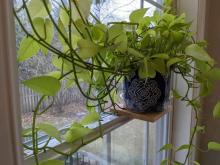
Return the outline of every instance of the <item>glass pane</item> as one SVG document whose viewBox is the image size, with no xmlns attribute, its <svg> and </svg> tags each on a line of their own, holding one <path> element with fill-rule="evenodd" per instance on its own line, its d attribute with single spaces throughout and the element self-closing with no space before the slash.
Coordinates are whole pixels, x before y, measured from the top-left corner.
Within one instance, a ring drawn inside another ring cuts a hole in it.
<svg viewBox="0 0 220 165">
<path fill-rule="evenodd" d="M 167 152 L 158 152 L 161 147 L 168 142 L 168 117 L 167 115 L 154 123 L 150 123 L 143 121 L 137 120 L 133 120 L 126 124 L 120 127 L 108 134 L 87 145 L 82 148 L 75 154 L 71 157 L 72 161 L 69 165 L 121 165 L 146 165 L 150 164 L 155 165 L 159 165 L 161 161 L 167 157 Z"/>
<path fill-rule="evenodd" d="M 90 162 L 91 165 L 96 165 L 96 164 L 100 165 L 104 164 L 119 165 L 124 165 L 133 164 L 138 165 L 143 163 L 143 153 L 145 144 L 144 139 L 144 121 L 137 120 L 133 120 L 128 123 L 115 130 L 101 138 L 89 144 L 82 148 L 78 151 L 78 154 L 75 154 L 74 157 L 76 159 L 76 155 L 78 155 L 79 163 L 85 164 Z"/>
<path fill-rule="evenodd" d="M 113 21 L 128 21 L 130 12 L 136 9 L 139 9 L 140 7 L 141 0 L 103 0 L 96 0 L 97 3 L 94 5 L 92 10 L 101 21 L 105 23 Z"/>
</svg>

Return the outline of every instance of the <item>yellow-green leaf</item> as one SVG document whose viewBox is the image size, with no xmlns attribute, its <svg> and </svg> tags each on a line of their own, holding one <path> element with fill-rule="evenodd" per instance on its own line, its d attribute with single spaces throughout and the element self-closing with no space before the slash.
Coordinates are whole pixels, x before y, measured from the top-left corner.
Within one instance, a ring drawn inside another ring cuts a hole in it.
<svg viewBox="0 0 220 165">
<path fill-rule="evenodd" d="M 130 22 L 139 23 L 139 22 L 144 16 L 148 9 L 146 8 L 142 8 L 140 9 L 135 10 L 130 14 L 129 18 L 130 20 Z"/>
<path fill-rule="evenodd" d="M 182 59 L 175 57 L 173 59 L 172 57 L 169 61 L 168 59 L 167 66 L 167 67 L 169 70 L 171 66 L 181 61 L 182 61 Z"/>
<path fill-rule="evenodd" d="M 148 62 L 148 61 L 145 57 L 143 61 L 143 62 L 140 66 L 138 70 L 138 74 L 141 79 L 150 78 L 154 78 L 156 76 L 156 72 L 154 68 L 150 62 Z"/>
<path fill-rule="evenodd" d="M 74 123 L 71 127 L 66 133 L 64 136 L 64 138 L 66 142 L 70 143 L 82 138 L 91 132 L 92 130 L 88 128 L 84 127 L 80 124 L 76 123 Z"/>
<path fill-rule="evenodd" d="M 209 142 L 208 145 L 208 149 L 211 150 L 216 151 L 220 151 L 220 143 L 214 142 Z"/>
<path fill-rule="evenodd" d="M 201 47 L 196 44 L 193 44 L 189 45 L 187 48 L 186 46 L 185 53 L 190 56 L 191 56 L 196 59 L 199 60 L 208 62 L 212 64 L 214 63 L 214 61 L 204 49 L 204 48 Z"/>
<path fill-rule="evenodd" d="M 91 3 L 92 5 L 92 0 L 72 0 L 75 1 L 81 14 L 84 20 L 85 19 L 87 19 L 90 13 Z M 74 21 L 78 19 L 82 19 L 80 16 L 80 15 L 74 3 L 72 1 L 72 18 Z"/>
<path fill-rule="evenodd" d="M 97 111 L 92 111 L 90 112 L 89 113 L 89 114 L 85 116 L 81 122 L 79 122 L 83 125 L 87 125 L 100 120 L 100 116 L 99 113 L 95 112 Z"/>
<path fill-rule="evenodd" d="M 41 38 L 42 39 L 48 43 L 49 44 L 51 43 L 54 35 L 54 30 L 52 21 L 49 19 L 45 19 L 38 17 L 33 20 L 33 24 L 38 34 Z M 45 47 L 41 45 L 40 46 L 40 47 L 42 51 L 46 56 L 48 52 L 48 49 Z M 35 34 L 36 36 L 38 35 L 36 34 Z"/>
<path fill-rule="evenodd" d="M 39 47 L 38 43 L 31 38 L 30 37 L 27 37 L 23 38 L 20 44 L 18 51 L 18 61 L 21 62 L 22 62 L 30 58 L 35 55 L 37 55 L 38 51 L 39 51 Z"/>
<path fill-rule="evenodd" d="M 132 48 L 128 48 L 128 53 L 129 53 L 135 56 L 135 57 L 142 58 L 145 56 L 138 51 Z"/>
<path fill-rule="evenodd" d="M 220 118 L 220 100 L 215 106 L 213 112 L 213 117 L 216 118 Z"/>
<path fill-rule="evenodd" d="M 55 78 L 58 79 L 61 77 L 61 72 L 59 71 L 54 71 L 47 74 L 47 75 Z"/>
<path fill-rule="evenodd" d="M 173 89 L 172 92 L 173 97 L 177 99 L 183 98 L 182 97 L 178 92 L 177 90 Z"/>
<path fill-rule="evenodd" d="M 172 149 L 173 145 L 171 144 L 165 144 L 164 146 L 160 148 L 159 152 L 166 150 L 168 150 Z"/>
<path fill-rule="evenodd" d="M 40 77 L 35 77 L 28 80 L 23 81 L 23 84 L 28 87 L 32 89 L 32 90 L 41 94 L 49 96 L 53 96 L 57 93 L 61 86 L 60 81 L 57 79 L 53 77 L 47 76 L 38 76 Z"/>
<path fill-rule="evenodd" d="M 165 60 L 169 59 L 169 55 L 164 53 L 160 53 L 162 54 L 156 54 L 151 56 L 150 58 L 156 58 L 165 59 Z"/>
<path fill-rule="evenodd" d="M 61 142 L 61 138 L 60 133 L 57 129 L 57 128 L 52 125 L 48 123 L 40 123 L 35 126 L 39 129 L 38 130 L 42 131 L 48 135 L 48 136 L 52 137 Z"/>
<path fill-rule="evenodd" d="M 41 17 L 45 17 L 49 15 L 48 14 L 44 5 L 43 0 L 31 0 L 30 2 L 29 0 L 28 7 L 28 8 L 31 18 Z M 46 3 L 49 9 L 50 11 L 52 7 L 51 4 L 50 0 L 44 0 Z"/>
<path fill-rule="evenodd" d="M 188 150 L 190 146 L 191 145 L 185 144 L 183 145 L 181 145 L 181 146 L 177 148 L 176 152 L 182 150 Z"/>
<path fill-rule="evenodd" d="M 196 161 L 193 161 L 193 164 L 196 165 L 200 165 L 200 163 Z"/>
<path fill-rule="evenodd" d="M 123 33 L 123 26 L 120 24 L 117 24 L 113 25 L 109 28 L 108 33 L 108 39 L 109 41 L 113 41 Z"/>
<path fill-rule="evenodd" d="M 32 128 L 28 128 L 23 130 L 22 131 L 22 136 L 24 137 L 28 137 L 32 135 Z"/>
<path fill-rule="evenodd" d="M 82 39 L 78 41 L 79 53 L 81 58 L 86 59 L 87 59 L 94 56 L 95 55 L 99 52 L 100 48 L 99 46 L 92 42 L 88 40 Z"/>
<path fill-rule="evenodd" d="M 163 160 L 162 160 L 160 164 L 161 165 L 167 165 L 168 161 L 167 159 Z"/>
<path fill-rule="evenodd" d="M 151 62 L 151 64 L 154 69 L 155 70 L 163 75 L 165 75 L 167 73 L 167 69 L 165 63 L 166 62 L 162 59 L 158 58 L 154 59 L 152 59 Z"/>
</svg>

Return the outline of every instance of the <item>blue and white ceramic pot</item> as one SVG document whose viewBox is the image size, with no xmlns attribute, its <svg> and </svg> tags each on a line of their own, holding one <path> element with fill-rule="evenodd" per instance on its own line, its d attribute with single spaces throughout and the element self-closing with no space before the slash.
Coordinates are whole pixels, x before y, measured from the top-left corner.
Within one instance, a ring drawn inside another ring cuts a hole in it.
<svg viewBox="0 0 220 165">
<path fill-rule="evenodd" d="M 124 89 L 124 99 L 126 106 L 127 109 L 131 111 L 139 113 L 150 112 L 154 112 L 163 111 L 164 103 L 169 100 L 170 84 L 170 75 L 164 76 L 163 76 L 159 73 L 156 74 L 155 78 L 144 79 L 140 79 L 137 73 L 136 73 L 129 77 L 125 77 L 123 91 Z"/>
</svg>

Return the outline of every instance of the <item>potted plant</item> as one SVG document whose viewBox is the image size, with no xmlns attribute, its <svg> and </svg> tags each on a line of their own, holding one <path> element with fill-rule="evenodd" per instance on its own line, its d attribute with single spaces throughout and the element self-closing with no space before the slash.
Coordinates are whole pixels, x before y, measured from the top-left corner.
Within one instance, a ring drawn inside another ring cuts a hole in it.
<svg viewBox="0 0 220 165">
<path fill-rule="evenodd" d="M 43 95 L 33 112 L 32 128 L 23 131 L 23 136 L 32 137 L 32 147 L 24 145 L 27 149 L 33 150 L 33 154 L 37 165 L 40 164 L 38 157 L 38 153 L 49 149 L 48 144 L 52 137 L 61 142 L 63 138 L 68 144 L 80 139 L 84 136 L 92 131 L 86 126 L 90 123 L 98 121 L 101 128 L 100 113 L 111 107 L 116 110 L 118 105 L 116 97 L 118 89 L 118 84 L 124 80 L 125 97 L 125 101 L 129 109 L 136 112 L 157 111 L 163 110 L 163 105 L 169 95 L 169 87 L 170 73 L 180 74 L 187 85 L 188 89 L 184 95 L 180 94 L 175 90 L 173 90 L 174 97 L 186 102 L 194 110 L 196 118 L 196 122 L 190 142 L 190 144 L 182 146 L 176 150 L 188 149 L 188 153 L 185 161 L 179 164 L 185 164 L 193 148 L 193 140 L 197 132 L 201 131 L 198 120 L 198 112 L 201 107 L 199 98 L 209 94 L 213 81 L 219 78 L 220 70 L 215 67 L 215 63 L 205 50 L 206 42 L 198 42 L 193 39 L 193 34 L 190 30 L 190 23 L 186 22 L 184 13 L 180 16 L 171 13 L 169 7 L 165 6 L 166 10 L 162 13 L 156 11 L 153 16 L 144 16 L 148 9 L 139 9 L 132 12 L 128 22 L 109 22 L 107 25 L 100 22 L 89 10 L 92 1 L 69 0 L 68 2 L 61 1 L 52 5 L 52 1 L 48 0 L 35 0 L 23 1 L 21 7 L 14 10 L 15 17 L 22 29 L 26 35 L 22 40 L 18 52 L 18 60 L 21 62 L 35 56 L 39 50 L 46 55 L 49 50 L 53 55 L 52 62 L 58 71 L 49 74 L 32 78 L 23 82 L 26 86 Z M 47 123 L 36 124 L 37 117 L 48 111 L 50 107 L 40 110 L 40 105 L 50 96 L 54 96 L 60 88 L 62 81 L 68 82 L 70 81 L 77 86 L 81 93 L 87 100 L 88 115 L 79 123 L 73 123 L 64 136 L 53 126 Z M 44 132 L 50 137 L 43 147 L 39 147 L 37 142 L 38 132 Z M 199 96 L 195 98 L 191 98 L 188 91 L 193 88 L 197 88 L 201 83 L 201 91 Z M 26 27 L 19 16 L 19 12 L 24 12 L 28 21 Z M 214 111 L 215 116 L 219 118 L 220 110 L 219 105 L 217 105 Z M 59 48 L 53 41 L 53 35 L 58 36 Z M 173 145 L 169 144 L 165 146 L 160 150 L 171 149 Z M 54 150 L 60 154 L 70 155 L 77 150 L 65 153 Z M 209 147 L 216 150 L 216 143 L 210 143 Z M 55 18 L 53 12 L 58 8 L 59 16 Z M 50 160 L 46 163 L 52 163 L 57 162 L 63 164 L 57 160 Z M 81 81 L 86 85 L 86 89 L 82 88 Z M 82 141 L 82 146 L 87 143 Z M 165 163 L 171 161 L 165 159 Z M 98 106 L 99 112 L 95 111 Z"/>
</svg>

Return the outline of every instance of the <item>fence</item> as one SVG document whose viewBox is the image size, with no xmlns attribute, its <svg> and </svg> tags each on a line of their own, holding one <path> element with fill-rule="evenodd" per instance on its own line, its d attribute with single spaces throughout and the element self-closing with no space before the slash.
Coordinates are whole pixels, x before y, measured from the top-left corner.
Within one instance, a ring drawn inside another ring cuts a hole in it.
<svg viewBox="0 0 220 165">
<path fill-rule="evenodd" d="M 62 109 L 62 107 L 71 103 L 84 103 L 85 99 L 78 90 L 79 89 L 73 88 L 66 89 L 62 88 L 57 94 L 53 99 L 53 97 L 49 97 L 42 103 L 41 108 L 42 109 L 46 108 L 47 107 L 52 103 L 53 103 L 53 107 L 55 107 L 59 109 Z M 20 99 L 21 109 L 22 113 L 25 113 L 32 112 L 36 106 L 41 96 L 42 95 L 40 95 L 28 88 L 22 85 L 21 84 L 19 91 L 20 89 Z"/>
</svg>

